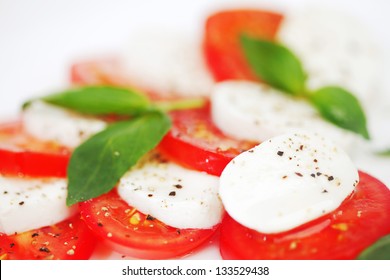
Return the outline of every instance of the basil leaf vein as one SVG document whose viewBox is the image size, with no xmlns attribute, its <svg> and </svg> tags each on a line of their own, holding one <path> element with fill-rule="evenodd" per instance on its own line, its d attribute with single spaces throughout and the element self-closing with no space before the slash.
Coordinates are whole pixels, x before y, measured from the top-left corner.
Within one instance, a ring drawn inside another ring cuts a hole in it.
<svg viewBox="0 0 390 280">
<path fill-rule="evenodd" d="M 131 167 L 135 165 L 142 156 L 154 148 L 158 144 L 169 129 L 171 124 L 169 117 L 165 114 L 160 112 L 152 112 L 130 120 L 118 122 L 111 125 L 103 131 L 93 136 L 85 142 L 76 148 L 71 157 L 68 168 L 68 187 L 67 206 L 96 197 L 109 191 L 114 188 L 118 181 L 126 172 Z"/>
</svg>

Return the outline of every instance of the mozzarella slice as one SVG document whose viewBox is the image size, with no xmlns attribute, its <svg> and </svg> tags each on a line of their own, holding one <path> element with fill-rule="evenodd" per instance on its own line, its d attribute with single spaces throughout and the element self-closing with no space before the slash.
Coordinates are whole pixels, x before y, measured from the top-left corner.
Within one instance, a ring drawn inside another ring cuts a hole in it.
<svg viewBox="0 0 390 280">
<path fill-rule="evenodd" d="M 353 191 L 359 179 L 358 172 L 345 152 L 328 140 L 318 135 L 304 132 L 286 134 L 273 138 L 238 156 L 229 163 L 222 173 L 220 180 L 220 195 L 226 210 L 238 223 L 262 233 L 277 233 L 292 229 L 319 217 L 336 209 Z"/>
<path fill-rule="evenodd" d="M 168 225 L 178 228 L 210 228 L 221 222 L 222 217 L 224 210 L 218 195 L 218 190 L 219 178 L 205 173 L 187 169 L 173 163 L 153 159 L 153 160 L 141 164 L 131 170 L 122 177 L 118 186 L 118 192 L 121 198 L 144 214 L 148 214 L 154 217 Z"/>
<path fill-rule="evenodd" d="M 130 80 L 134 81 L 136 85 L 142 88 L 156 92 L 164 96 L 181 96 L 185 97 L 198 96 L 208 96 L 213 83 L 213 80 L 206 66 L 202 53 L 201 42 L 180 33 L 144 30 L 142 33 L 137 33 L 133 34 L 127 47 L 123 54 L 124 67 Z"/>
<path fill-rule="evenodd" d="M 29 179 L 14 177 L 0 177 L 0 232 L 11 234 L 18 233 L 54 224 L 59 222 L 71 216 L 76 213 L 77 207 L 68 208 L 66 205 L 67 183 L 65 179 Z"/>
<path fill-rule="evenodd" d="M 332 10 L 311 8 L 307 8 L 302 10 L 297 10 L 286 15 L 282 23 L 278 36 L 280 41 L 289 47 L 301 60 L 305 69 L 308 73 L 307 86 L 311 89 L 317 89 L 323 86 L 332 85 L 339 85 L 348 89 L 362 100 L 363 105 L 376 101 L 381 88 L 381 82 L 383 78 L 380 49 L 375 43 L 371 35 L 368 30 L 353 18 L 345 14 Z"/>
<path fill-rule="evenodd" d="M 73 112 L 73 111 L 39 101 L 35 101 L 25 109 L 22 116 L 23 124 L 25 131 L 38 139 L 49 141 L 54 141 L 62 145 L 73 148 L 79 145 L 93 135 L 102 130 L 106 127 L 106 122 L 98 119 Z"/>
<path fill-rule="evenodd" d="M 322 118 L 313 107 L 304 100 L 295 98 L 271 88 L 265 85 L 252 82 L 240 81 L 231 81 L 219 83 L 214 87 L 211 97 L 211 109 L 212 119 L 214 123 L 222 132 L 234 138 L 261 142 L 272 137 L 299 129 L 303 129 L 314 132 L 318 132 L 332 139 L 344 148 L 347 149 L 356 138 L 353 134 L 334 125 L 322 119 Z"/>
</svg>

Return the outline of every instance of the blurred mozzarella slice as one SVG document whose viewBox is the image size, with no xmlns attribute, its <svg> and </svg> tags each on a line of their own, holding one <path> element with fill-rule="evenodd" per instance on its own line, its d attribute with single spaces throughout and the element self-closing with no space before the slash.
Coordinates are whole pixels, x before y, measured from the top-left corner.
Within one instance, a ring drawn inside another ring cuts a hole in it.
<svg viewBox="0 0 390 280">
<path fill-rule="evenodd" d="M 277 233 L 292 229 L 308 222 L 334 210 L 352 193 L 359 179 L 357 170 L 345 152 L 330 141 L 318 135 L 304 132 L 297 132 L 279 136 L 266 141 L 252 149 L 241 154 L 231 161 L 224 170 L 220 179 L 220 195 L 226 210 L 232 218 L 242 225 L 263 233 Z"/>
<path fill-rule="evenodd" d="M 129 78 L 138 87 L 155 92 L 163 96 L 180 96 L 184 97 L 203 96 L 209 95 L 213 80 L 206 67 L 201 49 L 201 41 L 185 34 L 170 32 L 164 32 L 159 29 L 159 32 L 147 30 L 143 32 L 133 34 L 128 45 L 123 53 L 124 68 Z"/>
<path fill-rule="evenodd" d="M 162 161 L 155 157 L 151 160 L 144 162 L 127 172 L 120 180 L 118 188 L 118 192 L 121 198 L 131 206 L 136 208 L 142 213 L 151 215 L 166 224 L 178 228 L 210 228 L 221 222 L 222 217 L 224 210 L 218 195 L 218 190 L 219 178 L 202 172 L 186 169 L 173 163 Z"/>
<path fill-rule="evenodd" d="M 290 48 L 300 59 L 308 75 L 307 86 L 311 89 L 317 89 L 323 86 L 332 85 L 338 85 L 344 87 L 361 99 L 363 106 L 367 106 L 376 100 L 381 89 L 382 75 L 382 67 L 380 49 L 375 43 L 369 31 L 352 17 L 334 10 L 308 8 L 303 10 L 299 10 L 286 14 L 278 35 L 280 41 Z"/>
<path fill-rule="evenodd" d="M 73 148 L 79 145 L 93 135 L 103 130 L 108 125 L 104 121 L 77 113 L 66 109 L 39 101 L 35 101 L 23 111 L 22 119 L 25 131 L 36 138 L 47 141 L 54 141 L 62 145 Z"/>
<path fill-rule="evenodd" d="M 43 227 L 55 224 L 75 214 L 77 210 L 77 205 L 70 208 L 66 207 L 67 183 L 65 179 L 30 179 L 14 177 L 4 177 L 0 176 L 0 231 L 9 235 Z"/>
<path fill-rule="evenodd" d="M 292 132 L 298 129 L 303 129 L 325 135 L 337 143 L 344 148 L 349 149 L 350 145 L 357 137 L 351 133 L 332 124 L 322 119 L 322 118 L 313 107 L 304 100 L 298 99 L 271 88 L 265 85 L 252 82 L 240 81 L 221 82 L 215 86 L 211 96 L 211 111 L 213 121 L 219 129 L 227 135 L 235 138 L 256 141 L 260 142 L 283 133 Z"/>
</svg>

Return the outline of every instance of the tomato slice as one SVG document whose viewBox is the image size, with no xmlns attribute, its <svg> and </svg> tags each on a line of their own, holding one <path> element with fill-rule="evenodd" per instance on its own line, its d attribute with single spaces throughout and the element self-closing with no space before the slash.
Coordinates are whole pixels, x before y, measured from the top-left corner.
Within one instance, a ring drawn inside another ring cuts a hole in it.
<svg viewBox="0 0 390 280">
<path fill-rule="evenodd" d="M 253 142 L 236 140 L 226 136 L 216 127 L 212 123 L 210 112 L 210 106 L 208 103 L 205 107 L 196 109 L 176 111 L 170 113 L 172 120 L 172 128 L 159 144 L 159 150 L 168 158 L 179 163 L 184 166 L 197 170 L 206 172 L 213 175 L 219 176 L 224 168 L 233 158 L 242 152 L 251 148 L 257 144 Z"/>
<path fill-rule="evenodd" d="M 258 80 L 247 63 L 239 43 L 239 38 L 241 34 L 245 34 L 264 39 L 274 39 L 283 17 L 282 15 L 274 12 L 259 10 L 244 9 L 242 10 L 229 10 L 216 13 L 208 17 L 205 26 L 203 49 L 206 61 L 216 81 L 221 81 L 231 79 L 239 79 Z"/>
<path fill-rule="evenodd" d="M 71 218 L 51 226 L 44 227 L 39 229 L 7 236 L 0 232 L 0 259 L 17 260 L 17 259 L 32 260 L 45 260 L 58 259 L 62 260 L 79 259 L 88 259 L 92 254 L 96 244 L 96 239 L 78 214 Z"/>
<path fill-rule="evenodd" d="M 386 186 L 376 179 L 360 171 L 360 181 L 354 194 L 343 202 L 338 209 L 322 217 L 289 231 L 276 234 L 263 234 L 245 227 L 233 220 L 230 216 L 226 216 L 221 225 L 220 244 L 221 255 L 225 259 L 355 259 L 361 251 L 372 244 L 381 237 L 390 234 L 390 191 Z"/>
<path fill-rule="evenodd" d="M 70 80 L 72 84 L 77 85 L 108 85 L 125 86 L 129 86 L 130 84 L 128 80 L 122 74 L 120 62 L 114 58 L 108 58 L 104 59 L 100 59 L 85 61 L 81 61 L 76 63 L 71 66 L 70 73 Z"/>
<path fill-rule="evenodd" d="M 46 142 L 38 140 L 26 134 L 23 130 L 22 123 L 18 121 L 0 125 L 0 173 L 22 175 L 37 177 L 66 177 L 66 171 L 71 152 L 66 148 L 59 145 L 53 142 Z"/>
<path fill-rule="evenodd" d="M 211 229 L 180 229 L 171 227 L 152 217 L 141 213 L 121 199 L 117 193 L 116 188 L 110 192 L 99 197 L 80 203 L 80 213 L 92 231 L 112 248 L 116 251 L 134 257 L 146 259 L 164 259 L 182 256 L 193 251 L 210 239 L 217 230 L 218 225 Z"/>
</svg>

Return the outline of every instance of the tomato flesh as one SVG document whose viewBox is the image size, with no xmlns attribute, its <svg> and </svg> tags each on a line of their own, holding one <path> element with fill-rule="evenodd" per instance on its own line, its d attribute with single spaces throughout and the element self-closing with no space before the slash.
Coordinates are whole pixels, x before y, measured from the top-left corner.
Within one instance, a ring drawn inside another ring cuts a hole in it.
<svg viewBox="0 0 390 280">
<path fill-rule="evenodd" d="M 246 34 L 255 37 L 265 39 L 274 39 L 282 20 L 282 15 L 274 12 L 259 10 L 229 10 L 219 12 L 208 17 L 205 27 L 203 50 L 206 61 L 216 81 L 220 81 L 232 79 L 242 79 L 258 81 L 248 64 L 240 47 L 239 38 L 241 34 Z"/>
<path fill-rule="evenodd" d="M 23 130 L 22 123 L 18 121 L 0 125 L 0 173 L 16 175 L 23 175 L 37 177 L 66 177 L 66 171 L 71 152 L 67 148 L 60 146 L 54 142 L 40 141 L 26 134 Z"/>
<path fill-rule="evenodd" d="M 46 260 L 57 259 L 61 260 L 80 259 L 88 259 L 92 254 L 96 244 L 96 239 L 77 213 L 76 216 L 54 225 L 45 227 L 38 229 L 12 235 L 6 235 L 0 232 L 0 260 Z"/>
<path fill-rule="evenodd" d="M 146 259 L 164 259 L 178 257 L 190 253 L 203 244 L 213 236 L 216 231 L 218 226 L 211 229 L 180 229 L 171 227 L 152 217 L 141 213 L 121 199 L 117 193 L 116 188 L 110 192 L 99 197 L 87 201 L 80 204 L 80 213 L 92 231 L 112 248 L 117 252 L 134 257 Z"/>
<path fill-rule="evenodd" d="M 360 171 L 360 181 L 353 195 L 345 200 L 339 208 L 326 215 L 287 232 L 275 234 L 263 234 L 244 227 L 227 215 L 221 224 L 220 245 L 221 256 L 225 259 L 355 259 L 361 251 L 372 244 L 381 237 L 390 234 L 390 191 L 386 186 L 376 179 Z"/>
<path fill-rule="evenodd" d="M 251 148 L 257 144 L 253 142 L 236 140 L 226 136 L 216 127 L 212 123 L 209 103 L 202 108 L 179 111 L 175 111 L 170 113 L 172 120 L 172 127 L 168 134 L 163 139 L 159 145 L 159 150 L 167 157 L 185 166 L 196 170 L 203 171 L 213 175 L 219 176 L 227 164 L 236 156 L 242 152 Z"/>
</svg>

